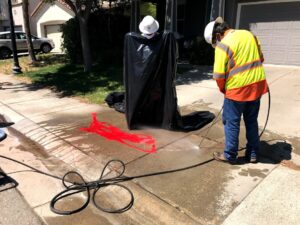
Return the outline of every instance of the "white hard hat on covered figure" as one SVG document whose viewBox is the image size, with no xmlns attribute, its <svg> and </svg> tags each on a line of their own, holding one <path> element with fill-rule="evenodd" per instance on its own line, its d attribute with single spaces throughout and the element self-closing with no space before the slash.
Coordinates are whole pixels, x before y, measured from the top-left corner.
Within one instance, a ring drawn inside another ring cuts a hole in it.
<svg viewBox="0 0 300 225">
<path fill-rule="evenodd" d="M 216 20 L 209 23 L 207 25 L 205 28 L 204 35 L 204 39 L 205 37 L 206 42 L 214 46 L 213 40 L 213 36 L 214 28 L 216 23 L 223 23 L 224 21 L 222 17 L 217 17 Z"/>
<path fill-rule="evenodd" d="M 139 29 L 142 33 L 147 34 L 152 34 L 158 31 L 159 27 L 159 25 L 158 21 L 156 21 L 153 17 L 148 15 L 149 16 L 145 16 L 139 25 Z"/>
</svg>

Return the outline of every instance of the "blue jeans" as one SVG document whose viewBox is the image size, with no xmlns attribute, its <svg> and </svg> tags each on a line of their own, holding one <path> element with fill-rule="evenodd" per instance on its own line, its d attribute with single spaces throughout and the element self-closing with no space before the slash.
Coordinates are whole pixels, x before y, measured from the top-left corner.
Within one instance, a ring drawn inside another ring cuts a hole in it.
<svg viewBox="0 0 300 225">
<path fill-rule="evenodd" d="M 5 139 L 7 135 L 6 134 L 3 130 L 3 129 L 0 128 L 0 142 Z"/>
<path fill-rule="evenodd" d="M 235 101 L 225 98 L 224 103 L 223 117 L 223 121 L 225 133 L 225 143 L 224 156 L 229 160 L 235 160 L 238 154 L 239 136 L 241 115 L 243 115 L 246 131 L 247 144 L 246 147 L 246 157 L 256 157 L 259 149 L 259 144 L 258 123 L 257 119 L 259 111 L 260 105 L 260 98 L 254 101 L 245 102 L 241 102 Z"/>
</svg>

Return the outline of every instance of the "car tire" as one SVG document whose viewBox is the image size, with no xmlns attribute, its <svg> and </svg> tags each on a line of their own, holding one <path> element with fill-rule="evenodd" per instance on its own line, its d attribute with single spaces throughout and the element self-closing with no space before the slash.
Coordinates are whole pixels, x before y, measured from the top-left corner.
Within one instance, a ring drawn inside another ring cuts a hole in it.
<svg viewBox="0 0 300 225">
<path fill-rule="evenodd" d="M 45 43 L 41 45 L 41 51 L 44 53 L 49 53 L 52 49 L 52 48 L 50 44 Z"/>
<path fill-rule="evenodd" d="M 0 59 L 5 59 L 9 58 L 12 54 L 12 51 L 8 48 L 1 48 L 0 51 Z"/>
</svg>

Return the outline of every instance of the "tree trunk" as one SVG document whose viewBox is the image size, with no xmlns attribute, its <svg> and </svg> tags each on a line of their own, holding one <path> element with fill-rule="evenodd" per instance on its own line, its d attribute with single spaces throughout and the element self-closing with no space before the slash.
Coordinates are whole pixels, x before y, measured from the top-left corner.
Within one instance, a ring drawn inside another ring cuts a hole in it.
<svg viewBox="0 0 300 225">
<path fill-rule="evenodd" d="M 90 72 L 92 68 L 92 62 L 90 46 L 88 31 L 88 20 L 84 17 L 80 15 L 78 15 L 79 24 L 80 30 L 81 39 L 82 51 L 84 63 L 84 71 L 86 72 Z"/>
<path fill-rule="evenodd" d="M 26 38 L 27 46 L 31 62 L 29 63 L 33 63 L 37 61 L 34 51 L 31 35 L 30 27 L 29 16 L 28 10 L 29 4 L 28 0 L 23 0 L 23 6 L 22 4 L 23 11 L 23 15 L 25 31 L 27 39 Z"/>
<path fill-rule="evenodd" d="M 90 72 L 92 68 L 92 61 L 90 45 L 88 31 L 88 21 L 90 14 L 93 2 L 93 0 L 84 0 L 86 1 L 78 0 L 63 0 L 72 10 L 76 15 L 77 18 L 79 22 L 80 34 L 81 38 L 82 52 L 84 64 L 84 71 L 86 72 Z M 52 0 L 50 1 L 54 1 L 56 0 Z"/>
</svg>

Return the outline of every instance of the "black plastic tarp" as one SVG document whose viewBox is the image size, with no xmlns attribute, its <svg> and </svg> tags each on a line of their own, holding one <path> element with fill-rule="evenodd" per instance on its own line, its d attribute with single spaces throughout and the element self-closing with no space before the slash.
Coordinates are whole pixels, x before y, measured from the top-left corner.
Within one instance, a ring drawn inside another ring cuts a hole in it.
<svg viewBox="0 0 300 225">
<path fill-rule="evenodd" d="M 165 129 L 186 130 L 186 131 L 199 129 L 214 119 L 214 114 L 207 112 L 198 112 L 185 116 L 181 116 L 178 109 L 175 85 L 175 80 L 177 64 L 177 44 L 173 33 L 169 32 L 165 32 L 156 36 L 152 39 L 148 39 L 136 33 L 129 33 L 125 35 L 124 56 L 124 72 L 125 94 L 125 111 L 127 122 L 129 129 L 135 129 L 142 125 L 160 127 Z"/>
</svg>

